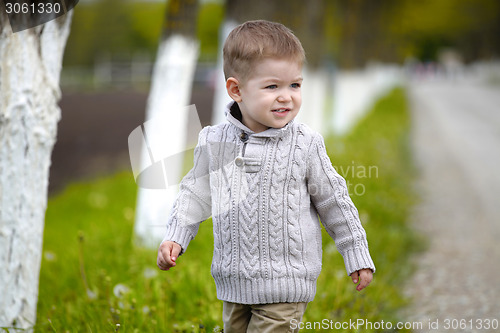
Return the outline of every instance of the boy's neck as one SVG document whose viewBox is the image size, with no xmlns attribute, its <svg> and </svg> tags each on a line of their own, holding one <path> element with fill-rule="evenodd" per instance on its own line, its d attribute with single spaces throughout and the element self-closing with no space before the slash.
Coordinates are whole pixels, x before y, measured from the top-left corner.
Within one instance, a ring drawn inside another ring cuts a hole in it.
<svg viewBox="0 0 500 333">
<path fill-rule="evenodd" d="M 244 123 L 243 119 L 243 116 L 237 102 L 235 102 L 231 105 L 230 110 L 230 112 L 232 116 L 242 124 L 248 128 L 251 129 Z"/>
</svg>

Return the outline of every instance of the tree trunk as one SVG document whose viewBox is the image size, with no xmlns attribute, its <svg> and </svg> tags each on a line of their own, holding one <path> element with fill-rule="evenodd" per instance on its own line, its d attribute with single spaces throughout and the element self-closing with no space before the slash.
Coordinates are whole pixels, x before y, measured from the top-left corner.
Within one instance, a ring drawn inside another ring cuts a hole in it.
<svg viewBox="0 0 500 333">
<path fill-rule="evenodd" d="M 168 4 L 166 22 L 153 73 L 152 84 L 147 107 L 147 120 L 151 122 L 168 120 L 164 127 L 173 126 L 178 127 L 176 132 L 166 130 L 153 133 L 147 133 L 148 129 L 144 127 L 146 136 L 150 138 L 154 136 L 156 142 L 162 142 L 170 147 L 169 151 L 175 151 L 178 156 L 166 162 L 150 160 L 156 152 L 152 151 L 150 155 L 143 153 L 142 170 L 157 162 L 163 164 L 163 179 L 158 179 L 159 183 L 163 182 L 166 188 L 160 189 L 152 189 L 139 187 L 136 211 L 135 232 L 137 244 L 152 248 L 157 247 L 164 236 L 166 220 L 178 191 L 178 186 L 169 186 L 166 174 L 176 173 L 172 178 L 180 178 L 183 160 L 181 156 L 186 147 L 186 137 L 188 121 L 188 113 L 186 107 L 189 103 L 199 49 L 199 43 L 196 38 L 196 25 L 198 5 L 196 0 L 170 0 Z M 162 156 L 166 158 L 173 156 Z"/>
<path fill-rule="evenodd" d="M 44 219 L 47 202 L 47 190 L 52 148 L 56 140 L 57 123 L 60 118 L 60 111 L 58 104 L 61 94 L 59 80 L 64 49 L 70 29 L 71 12 L 44 25 L 13 33 L 3 10 L 0 14 L 0 268 L 0 327 L 24 329 L 30 330 L 36 322 L 39 274 L 41 261 Z"/>
<path fill-rule="evenodd" d="M 222 23 L 219 29 L 219 45 L 217 57 L 217 67 L 215 77 L 215 82 L 214 97 L 212 109 L 211 124 L 213 125 L 223 123 L 226 119 L 224 111 L 227 104 L 231 102 L 232 100 L 227 93 L 226 87 L 226 83 L 223 71 L 223 45 L 228 35 L 238 24 L 233 18 L 227 17 Z"/>
</svg>

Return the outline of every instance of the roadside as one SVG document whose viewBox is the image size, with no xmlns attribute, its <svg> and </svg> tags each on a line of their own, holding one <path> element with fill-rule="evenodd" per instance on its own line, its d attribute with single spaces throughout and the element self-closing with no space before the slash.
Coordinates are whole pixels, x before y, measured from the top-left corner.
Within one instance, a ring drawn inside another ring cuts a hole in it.
<svg viewBox="0 0 500 333">
<path fill-rule="evenodd" d="M 500 320 L 500 285 L 497 280 L 500 275 L 500 247 L 498 241 L 500 234 L 500 210 L 497 203 L 500 193 L 500 178 L 498 174 L 500 138 L 500 89 L 457 82 L 411 83 L 409 90 L 413 121 L 412 144 L 420 178 L 416 186 L 423 200 L 416 206 L 412 220 L 415 227 L 429 237 L 429 250 L 418 259 L 418 268 L 413 280 L 408 282 L 408 293 L 415 301 L 408 314 L 409 319 L 424 323 L 423 332 L 437 331 L 427 323 L 438 321 L 438 331 L 444 331 L 448 323 L 453 331 L 468 332 L 494 331 L 491 327 Z"/>
</svg>

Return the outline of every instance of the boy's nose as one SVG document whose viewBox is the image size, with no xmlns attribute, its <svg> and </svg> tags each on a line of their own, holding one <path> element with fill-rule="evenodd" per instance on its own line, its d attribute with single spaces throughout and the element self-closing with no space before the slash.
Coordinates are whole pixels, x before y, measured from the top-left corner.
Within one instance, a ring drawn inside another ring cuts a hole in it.
<svg viewBox="0 0 500 333">
<path fill-rule="evenodd" d="M 282 92 L 278 97 L 278 99 L 277 97 L 278 102 L 287 102 L 291 101 L 291 94 L 290 94 L 286 92 Z"/>
</svg>

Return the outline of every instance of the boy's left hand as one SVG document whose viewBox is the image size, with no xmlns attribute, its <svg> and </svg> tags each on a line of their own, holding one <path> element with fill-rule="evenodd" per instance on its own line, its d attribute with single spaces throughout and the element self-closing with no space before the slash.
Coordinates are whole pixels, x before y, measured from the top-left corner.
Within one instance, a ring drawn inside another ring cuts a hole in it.
<svg viewBox="0 0 500 333">
<path fill-rule="evenodd" d="M 373 273 L 371 269 L 361 269 L 361 270 L 353 272 L 350 276 L 355 284 L 359 283 L 356 288 L 359 291 L 363 290 L 366 287 L 370 284 L 373 278 Z"/>
</svg>

